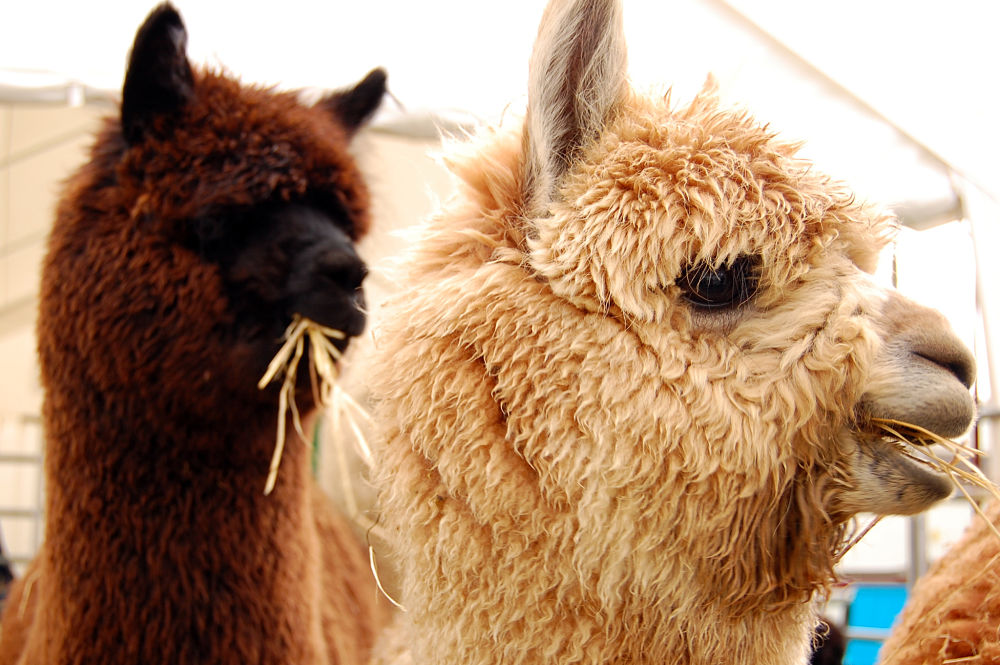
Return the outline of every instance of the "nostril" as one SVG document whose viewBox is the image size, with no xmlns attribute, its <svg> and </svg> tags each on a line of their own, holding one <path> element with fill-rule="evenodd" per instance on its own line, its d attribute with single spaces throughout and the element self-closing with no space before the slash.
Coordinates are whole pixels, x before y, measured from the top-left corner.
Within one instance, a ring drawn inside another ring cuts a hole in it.
<svg viewBox="0 0 1000 665">
<path fill-rule="evenodd" d="M 962 347 L 947 347 L 943 348 L 913 350 L 914 354 L 947 370 L 959 380 L 966 388 L 970 388 L 976 379 L 976 368 L 975 361 L 971 354 Z"/>
<path fill-rule="evenodd" d="M 351 289 L 360 290 L 363 282 L 367 276 L 368 270 L 364 263 L 358 262 L 350 270 L 345 276 L 345 279 L 342 283 L 346 288 Z"/>
<path fill-rule="evenodd" d="M 950 363 L 945 365 L 946 369 L 956 376 L 963 385 L 967 388 L 971 388 L 976 378 L 976 371 L 973 364 L 955 363 Z"/>
<path fill-rule="evenodd" d="M 339 260 L 330 262 L 325 269 L 325 276 L 338 286 L 346 291 L 359 289 L 368 274 L 368 270 L 366 266 L 361 260 L 354 257 L 342 256 Z"/>
</svg>

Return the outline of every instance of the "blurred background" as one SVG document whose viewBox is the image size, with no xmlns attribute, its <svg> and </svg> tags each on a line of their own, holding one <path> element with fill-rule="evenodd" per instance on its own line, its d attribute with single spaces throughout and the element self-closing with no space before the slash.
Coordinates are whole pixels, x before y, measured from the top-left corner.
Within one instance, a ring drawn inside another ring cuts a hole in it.
<svg viewBox="0 0 1000 665">
<path fill-rule="evenodd" d="M 672 85 L 675 104 L 688 100 L 712 72 L 727 103 L 746 108 L 786 138 L 805 141 L 802 154 L 816 162 L 818 169 L 849 183 L 860 197 L 891 206 L 906 227 L 886 256 L 881 277 L 914 299 L 942 310 L 979 358 L 981 419 L 967 443 L 994 454 L 983 462 L 984 472 L 998 480 L 996 366 L 999 266 L 990 256 L 1000 245 L 1000 134 L 997 130 L 1000 4 L 970 0 L 941 3 L 871 0 L 817 3 L 794 0 L 624 0 L 631 75 L 635 86 L 662 91 Z M 350 84 L 376 65 L 387 68 L 392 95 L 355 147 L 374 194 L 377 230 L 361 249 L 374 270 L 366 285 L 375 306 L 393 287 L 389 264 L 407 244 L 407 231 L 450 195 L 453 183 L 435 157 L 442 152 L 442 136 L 516 120 L 524 108 L 528 58 L 544 2 L 475 3 L 462 0 L 340 2 L 177 0 L 189 32 L 189 55 L 195 64 L 224 68 L 246 81 L 286 89 L 324 89 Z M 115 111 L 127 54 L 136 29 L 155 3 L 141 0 L 37 1 L 0 7 L 0 542 L 19 570 L 33 554 L 42 536 L 42 481 L 39 466 L 43 445 L 33 325 L 40 261 L 60 184 L 83 159 L 98 119 Z M 960 496 L 917 519 L 885 519 L 843 560 L 842 571 L 849 584 L 836 592 L 826 610 L 856 638 L 851 663 L 869 662 L 908 585 L 959 536 L 973 513 Z M 885 587 L 875 618 L 860 626 L 861 598 Z M 320 477 L 332 487 L 341 475 L 333 455 L 325 455 Z M 348 378 L 363 399 L 363 369 Z"/>
</svg>

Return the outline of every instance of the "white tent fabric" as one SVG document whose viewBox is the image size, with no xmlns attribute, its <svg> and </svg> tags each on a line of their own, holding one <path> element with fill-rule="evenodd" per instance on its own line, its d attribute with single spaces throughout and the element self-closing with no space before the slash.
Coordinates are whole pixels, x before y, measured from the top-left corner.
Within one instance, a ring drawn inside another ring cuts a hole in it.
<svg viewBox="0 0 1000 665">
<path fill-rule="evenodd" d="M 995 198 L 1000 198 L 999 134 L 988 130 L 1000 94 L 995 83 L 1000 44 L 991 34 L 1000 19 L 1000 5 L 976 0 L 955 0 L 949 3 L 851 0 L 824 4 L 785 0 L 626 0 L 625 6 L 632 75 L 639 84 L 668 83 L 689 97 L 710 70 L 720 78 L 726 98 L 741 102 L 790 136 L 810 139 L 811 152 L 825 169 L 849 179 L 861 192 L 895 203 L 940 203 L 952 197 L 942 163 Z M 389 68 L 392 91 L 408 110 L 459 110 L 489 119 L 522 102 L 528 55 L 544 2 L 473 3 L 461 0 L 343 2 L 307 0 L 269 2 L 218 0 L 176 0 L 189 28 L 192 59 L 226 67 L 250 81 L 289 87 L 328 87 L 350 82 L 377 64 Z M 62 81 L 112 93 L 119 87 L 126 55 L 136 28 L 154 3 L 114 0 L 81 3 L 64 0 L 37 0 L 8 6 L 0 25 L 0 83 L 9 95 Z"/>
</svg>

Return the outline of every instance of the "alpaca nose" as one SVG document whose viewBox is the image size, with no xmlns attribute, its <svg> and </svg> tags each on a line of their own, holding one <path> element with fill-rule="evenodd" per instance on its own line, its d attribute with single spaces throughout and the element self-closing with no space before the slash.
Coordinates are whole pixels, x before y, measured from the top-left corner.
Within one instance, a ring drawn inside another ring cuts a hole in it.
<svg viewBox="0 0 1000 665">
<path fill-rule="evenodd" d="M 918 426 L 945 437 L 960 436 L 975 419 L 976 407 L 969 390 L 976 377 L 976 365 L 972 354 L 953 331 L 945 317 L 937 311 L 917 304 L 891 291 L 877 319 L 884 344 L 873 367 L 872 380 L 860 403 L 869 416 L 897 420 Z"/>
<path fill-rule="evenodd" d="M 883 310 L 883 319 L 888 329 L 888 338 L 896 340 L 912 355 L 944 369 L 953 376 L 968 390 L 974 382 L 977 374 L 976 361 L 970 350 L 958 337 L 945 317 L 937 310 L 921 305 L 893 291 Z"/>
<path fill-rule="evenodd" d="M 355 290 L 360 293 L 362 284 L 364 280 L 368 275 L 368 267 L 357 255 L 353 254 L 347 255 L 333 268 L 328 276 L 336 283 L 342 286 L 345 291 Z"/>
<path fill-rule="evenodd" d="M 953 333 L 942 334 L 938 330 L 931 334 L 923 332 L 910 341 L 910 352 L 947 370 L 960 381 L 965 388 L 970 388 L 975 380 L 977 371 L 975 360 L 971 353 L 965 346 Z"/>
</svg>

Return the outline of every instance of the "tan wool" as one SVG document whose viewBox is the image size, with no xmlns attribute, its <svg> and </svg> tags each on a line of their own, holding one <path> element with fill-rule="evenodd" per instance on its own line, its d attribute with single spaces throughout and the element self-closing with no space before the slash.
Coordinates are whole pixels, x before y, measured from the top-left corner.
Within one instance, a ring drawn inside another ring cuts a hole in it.
<svg viewBox="0 0 1000 665">
<path fill-rule="evenodd" d="M 402 614 L 381 640 L 379 662 L 465 665 L 551 663 L 805 663 L 815 622 L 811 600 L 833 580 L 833 566 L 856 512 L 917 513 L 952 491 L 947 478 L 904 456 L 872 430 L 869 418 L 895 418 L 950 437 L 962 433 L 973 415 L 968 385 L 975 365 L 939 315 L 876 286 L 868 275 L 895 222 L 795 156 L 796 149 L 745 113 L 722 107 L 710 87 L 686 106 L 629 89 L 618 4 L 605 0 L 557 0 L 547 9 L 532 56 L 527 118 L 514 129 L 486 130 L 450 162 L 461 190 L 430 222 L 412 257 L 402 292 L 387 307 L 377 334 L 375 481 L 380 493 L 380 518 L 402 570 Z"/>
</svg>

